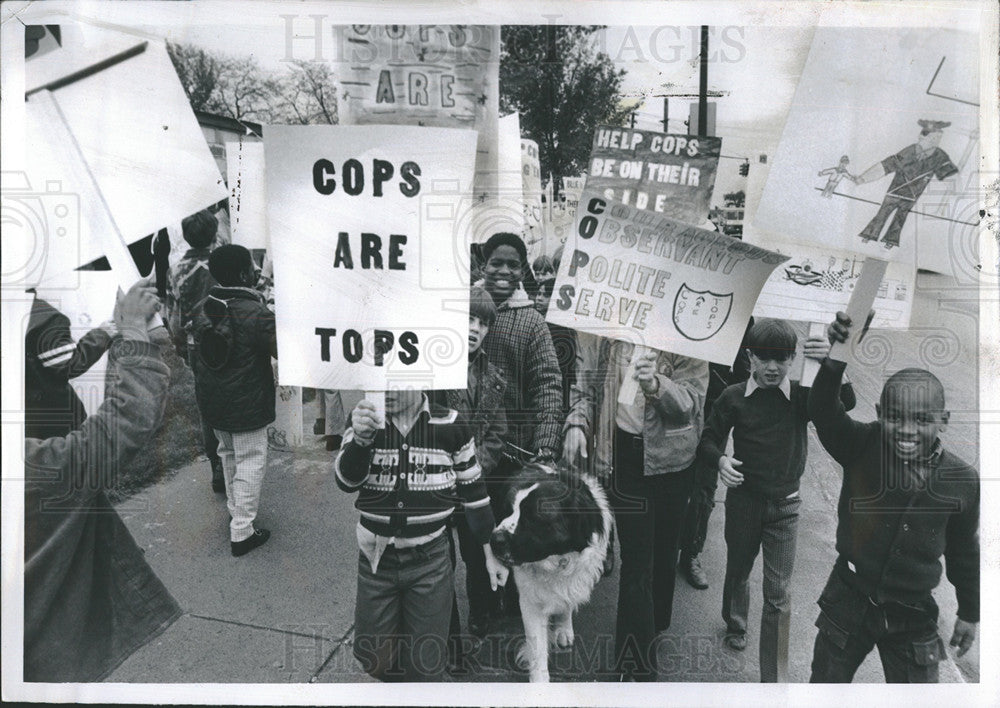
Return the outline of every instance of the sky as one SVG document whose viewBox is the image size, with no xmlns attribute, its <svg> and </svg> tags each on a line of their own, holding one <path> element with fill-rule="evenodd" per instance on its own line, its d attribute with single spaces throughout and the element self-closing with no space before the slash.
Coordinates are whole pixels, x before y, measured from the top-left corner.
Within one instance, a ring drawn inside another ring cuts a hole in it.
<svg viewBox="0 0 1000 708">
<path fill-rule="evenodd" d="M 814 32 L 811 27 L 763 27 L 715 26 L 710 28 L 709 51 L 709 90 L 717 104 L 717 134 L 723 138 L 723 154 L 756 162 L 760 154 L 773 154 Z M 598 48 L 627 73 L 623 85 L 624 94 L 637 103 L 636 128 L 662 130 L 663 95 L 670 96 L 670 132 L 684 132 L 690 102 L 695 101 L 699 82 L 699 26 L 611 26 L 595 35 Z M 188 25 L 182 28 L 149 30 L 170 41 L 195 44 L 213 52 L 236 56 L 253 56 L 267 71 L 287 71 L 285 26 L 277 23 L 263 26 L 215 25 Z M 713 203 L 721 203 L 721 194 L 745 188 L 745 179 L 738 175 L 739 159 L 721 159 Z M 312 58 L 316 43 L 300 38 L 293 46 L 294 57 Z M 321 50 L 325 60 L 333 60 L 336 51 L 329 31 L 322 34 Z M 295 32 L 312 34 L 311 21 L 303 17 L 295 19 Z"/>
</svg>

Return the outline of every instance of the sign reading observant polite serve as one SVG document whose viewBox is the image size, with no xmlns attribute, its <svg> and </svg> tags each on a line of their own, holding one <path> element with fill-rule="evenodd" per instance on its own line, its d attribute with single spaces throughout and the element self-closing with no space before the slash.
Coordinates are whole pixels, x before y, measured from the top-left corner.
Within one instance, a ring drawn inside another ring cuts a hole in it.
<svg viewBox="0 0 1000 708">
<path fill-rule="evenodd" d="M 456 248 L 452 230 L 455 205 L 471 193 L 476 152 L 476 132 L 456 129 L 400 126 L 269 126 L 264 141 L 269 232 L 274 265 L 280 383 L 321 388 L 383 390 L 394 388 L 465 388 L 467 370 L 468 284 L 461 276 L 469 267 L 433 267 L 468 257 L 467 249 Z"/>
<path fill-rule="evenodd" d="M 733 362 L 758 295 L 772 270 L 788 258 L 712 231 L 705 230 L 647 211 L 616 203 L 593 191 L 589 185 L 580 198 L 574 229 L 562 259 L 547 321 L 581 331 L 722 364 Z"/>
<path fill-rule="evenodd" d="M 721 150 L 721 138 L 660 133 L 649 131 L 599 126 L 595 132 L 586 182 L 587 188 L 606 197 L 637 208 L 656 212 L 687 223 L 702 224 L 707 217 Z"/>
</svg>

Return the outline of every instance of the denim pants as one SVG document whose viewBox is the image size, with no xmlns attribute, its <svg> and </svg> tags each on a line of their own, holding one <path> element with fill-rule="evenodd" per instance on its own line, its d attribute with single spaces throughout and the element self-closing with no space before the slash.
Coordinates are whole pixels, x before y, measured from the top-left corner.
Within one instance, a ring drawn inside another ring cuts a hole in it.
<svg viewBox="0 0 1000 708">
<path fill-rule="evenodd" d="M 738 487 L 728 489 L 725 504 L 725 535 L 727 554 L 722 613 L 729 634 L 745 635 L 747 627 L 749 608 L 749 577 L 759 552 L 763 549 L 763 602 L 759 643 L 760 676 L 762 682 L 787 681 L 790 604 L 789 587 L 795 560 L 798 518 L 801 499 L 797 493 L 793 497 L 774 500 L 752 492 L 744 491 Z"/>
<path fill-rule="evenodd" d="M 893 603 L 877 604 L 849 583 L 844 576 L 852 573 L 845 568 L 835 567 L 818 602 L 821 612 L 815 623 L 819 630 L 815 641 L 810 683 L 851 683 L 857 669 L 873 648 L 877 646 L 887 683 L 937 683 L 939 676 L 939 662 L 945 655 L 945 646 L 937 631 L 938 607 L 930 595 L 918 606 L 910 607 Z"/>
<path fill-rule="evenodd" d="M 619 429 L 614 436 L 614 472 L 609 499 L 615 514 L 621 553 L 621 563 L 615 639 L 615 670 L 641 681 L 655 681 L 657 677 L 655 636 L 670 627 L 675 583 L 679 538 L 693 478 L 694 463 L 682 471 L 645 476 L 642 439 Z"/>
<path fill-rule="evenodd" d="M 365 553 L 359 553 L 355 619 L 354 655 L 368 674 L 381 680 L 397 682 L 440 681 L 447 666 L 447 643 L 454 593 L 454 576 L 446 533 L 427 543 L 413 548 L 397 548 L 391 545 L 386 548 L 374 573 Z"/>
</svg>

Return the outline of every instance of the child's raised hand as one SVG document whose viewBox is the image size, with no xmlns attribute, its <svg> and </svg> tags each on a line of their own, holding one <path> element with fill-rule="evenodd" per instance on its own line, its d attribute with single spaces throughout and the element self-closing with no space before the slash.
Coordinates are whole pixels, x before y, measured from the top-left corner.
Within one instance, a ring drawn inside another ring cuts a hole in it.
<svg viewBox="0 0 1000 708">
<path fill-rule="evenodd" d="M 720 477 L 725 485 L 730 488 L 736 487 L 740 485 L 744 478 L 742 474 L 734 468 L 742 465 L 742 462 L 724 455 L 719 460 L 719 465 Z"/>
<path fill-rule="evenodd" d="M 809 337 L 804 343 L 804 357 L 822 361 L 829 353 L 832 344 L 825 339 L 816 335 L 816 337 Z"/>
<path fill-rule="evenodd" d="M 383 423 L 380 419 L 375 405 L 369 401 L 362 399 L 354 409 L 351 415 L 352 428 L 355 436 L 361 444 L 370 444 L 374 438 L 377 431 L 382 428 Z"/>
<path fill-rule="evenodd" d="M 849 337 L 852 324 L 851 318 L 845 312 L 839 311 L 836 314 L 836 319 L 827 327 L 827 336 L 828 340 L 831 345 L 839 342 L 845 342 Z"/>
</svg>

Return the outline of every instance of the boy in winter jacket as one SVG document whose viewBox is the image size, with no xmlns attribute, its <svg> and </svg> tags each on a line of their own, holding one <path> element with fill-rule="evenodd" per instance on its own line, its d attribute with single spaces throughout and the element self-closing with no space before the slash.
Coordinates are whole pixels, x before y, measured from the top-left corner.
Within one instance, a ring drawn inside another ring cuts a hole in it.
<svg viewBox="0 0 1000 708">
<path fill-rule="evenodd" d="M 209 259 L 209 270 L 219 285 L 211 290 L 196 328 L 198 364 L 195 368 L 197 401 L 204 418 L 212 427 L 219 442 L 219 453 L 223 466 L 228 508 L 232 519 L 230 525 L 231 553 L 240 557 L 266 542 L 271 534 L 267 529 L 254 529 L 261 488 L 267 465 L 267 427 L 275 420 L 275 386 L 271 358 L 277 356 L 275 319 L 254 287 L 257 281 L 257 269 L 249 251 L 242 246 L 224 245 L 213 251 Z"/>
<path fill-rule="evenodd" d="M 198 357 L 192 355 L 194 348 L 194 336 L 193 327 L 212 288 L 218 284 L 209 271 L 208 260 L 217 235 L 218 221 L 206 208 L 182 220 L 183 237 L 190 247 L 170 271 L 167 304 L 171 337 L 178 355 L 193 367 L 198 365 Z M 218 454 L 218 442 L 212 428 L 202 417 L 202 434 L 205 452 L 212 469 L 212 487 L 215 492 L 225 493 L 225 485 L 222 464 Z"/>
</svg>

